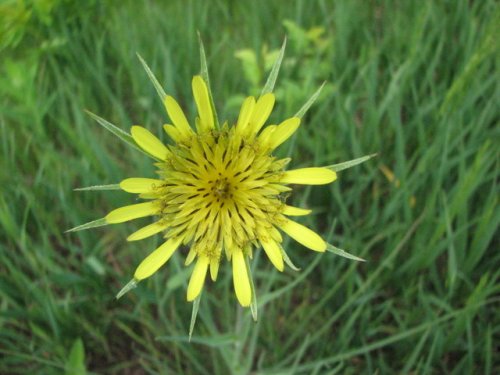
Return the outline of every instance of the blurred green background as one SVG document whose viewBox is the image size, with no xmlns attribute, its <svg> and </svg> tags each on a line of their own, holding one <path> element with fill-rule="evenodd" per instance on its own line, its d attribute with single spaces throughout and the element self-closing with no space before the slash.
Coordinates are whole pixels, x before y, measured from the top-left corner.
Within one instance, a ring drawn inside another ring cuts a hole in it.
<svg viewBox="0 0 500 375">
<path fill-rule="evenodd" d="M 284 1 L 137 1 L 3 0 L 0 7 L 0 374 L 155 374 L 332 374 L 336 373 L 491 374 L 500 372 L 499 274 L 498 229 L 499 112 L 498 43 L 499 8 L 497 1 L 398 1 L 394 0 Z M 165 268 L 118 301 L 113 298 L 160 239 L 127 244 L 125 237 L 144 223 L 135 222 L 65 235 L 65 229 L 103 217 L 113 208 L 132 203 L 132 197 L 122 192 L 73 192 L 74 187 L 114 183 L 131 176 L 153 176 L 153 168 L 145 156 L 129 148 L 85 114 L 87 108 L 127 131 L 132 124 L 143 124 L 158 135 L 167 116 L 135 53 L 144 57 L 168 93 L 176 97 L 192 119 L 195 114 L 189 80 L 200 71 L 197 31 L 203 36 L 219 118 L 235 121 L 243 96 L 258 94 L 286 34 L 289 42 L 276 89 L 278 103 L 271 120 L 278 121 L 293 115 L 324 80 L 327 84 L 293 140 L 280 150 L 281 156 L 292 155 L 294 167 L 332 164 L 377 152 L 379 156 L 362 165 L 339 173 L 339 180 L 330 186 L 296 189 L 289 202 L 315 210 L 313 215 L 300 221 L 318 230 L 328 241 L 368 260 L 360 264 L 328 253 L 318 255 L 291 241 L 285 244 L 291 258 L 302 270 L 279 273 L 260 255 L 253 263 L 260 310 L 257 324 L 237 303 L 233 293 L 230 268 L 225 262 L 217 284 L 207 282 L 192 342 L 186 342 L 192 307 L 184 299 L 190 269 L 183 266 L 184 254 L 178 253 Z"/>
</svg>

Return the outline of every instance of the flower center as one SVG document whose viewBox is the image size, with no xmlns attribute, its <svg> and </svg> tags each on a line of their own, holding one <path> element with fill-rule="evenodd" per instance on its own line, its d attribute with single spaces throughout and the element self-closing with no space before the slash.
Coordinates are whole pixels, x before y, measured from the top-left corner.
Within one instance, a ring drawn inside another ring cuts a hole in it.
<svg viewBox="0 0 500 375">
<path fill-rule="evenodd" d="M 213 185 L 212 190 L 214 194 L 215 198 L 225 199 L 228 198 L 232 198 L 233 194 L 232 193 L 232 189 L 231 185 L 226 177 L 218 179 L 217 179 Z"/>
<path fill-rule="evenodd" d="M 160 199 L 162 220 L 169 226 L 165 233 L 167 237 L 182 236 L 184 244 L 190 244 L 192 253 L 203 254 L 211 259 L 219 259 L 223 248 L 230 253 L 235 249 L 248 249 L 251 244 L 258 245 L 255 241 L 270 235 L 277 241 L 281 241 L 279 234 L 274 227 L 283 209 L 284 193 L 290 189 L 279 183 L 279 176 L 289 159 L 276 159 L 263 150 L 255 140 L 243 139 L 232 130 L 223 130 L 216 134 L 209 133 L 192 138 L 181 147 L 172 148 L 172 156 L 162 167 L 159 173 L 165 177 L 165 184 L 162 188 Z"/>
</svg>

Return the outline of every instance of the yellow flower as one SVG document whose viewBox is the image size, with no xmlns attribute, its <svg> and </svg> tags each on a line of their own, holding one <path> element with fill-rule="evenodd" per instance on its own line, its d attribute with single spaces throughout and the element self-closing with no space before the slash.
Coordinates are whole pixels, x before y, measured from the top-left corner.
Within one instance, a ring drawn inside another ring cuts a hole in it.
<svg viewBox="0 0 500 375">
<path fill-rule="evenodd" d="M 144 152 L 154 160 L 157 168 L 157 178 L 141 177 L 126 178 L 119 184 L 93 186 L 76 190 L 99 190 L 120 189 L 137 195 L 143 202 L 115 209 L 104 218 L 81 225 L 68 231 L 76 231 L 150 216 L 154 217 L 154 222 L 132 233 L 127 239 L 133 242 L 161 233 L 165 241 L 139 264 L 132 280 L 117 294 L 118 298 L 154 273 L 167 262 L 178 248 L 187 247 L 186 265 L 195 262 L 187 290 L 187 301 L 194 301 L 190 332 L 191 336 L 199 304 L 199 297 L 209 272 L 212 280 L 216 280 L 220 264 L 224 257 L 231 262 L 235 294 L 241 306 L 251 306 L 253 318 L 257 317 L 256 299 L 249 267 L 253 252 L 263 250 L 273 265 L 280 271 L 284 271 L 284 262 L 293 267 L 282 245 L 282 231 L 307 248 L 319 252 L 328 251 L 350 259 L 362 260 L 326 242 L 315 232 L 289 217 L 309 215 L 310 210 L 291 206 L 285 202 L 293 184 L 318 185 L 332 183 L 337 177 L 336 172 L 364 162 L 375 155 L 370 155 L 335 165 L 286 170 L 290 159 L 277 159 L 272 153 L 299 129 L 300 119 L 318 96 L 321 88 L 316 92 L 294 117 L 289 118 L 277 125 L 265 125 L 276 102 L 272 91 L 284 53 L 285 42 L 260 98 L 249 97 L 244 100 L 237 120 L 230 125 L 226 122 L 220 127 L 214 107 L 209 85 L 203 46 L 200 44 L 202 75 L 193 77 L 192 88 L 198 112 L 194 128 L 190 125 L 183 111 L 175 99 L 165 93 L 144 60 L 139 57 L 164 104 L 171 122 L 163 127 L 172 142 L 166 145 L 144 127 L 132 126 L 130 135 L 96 115 L 89 113 L 100 124 L 121 139 Z"/>
<path fill-rule="evenodd" d="M 252 299 L 252 289 L 247 261 L 255 250 L 262 248 L 273 265 L 281 272 L 284 268 L 282 237 L 280 230 L 311 250 L 324 252 L 328 245 L 318 234 L 288 217 L 306 215 L 311 211 L 290 206 L 285 203 L 284 193 L 291 191 L 289 184 L 319 185 L 334 182 L 337 173 L 327 168 L 306 168 L 284 171 L 290 159 L 277 159 L 271 154 L 299 128 L 300 119 L 296 117 L 288 118 L 280 124 L 264 126 L 274 106 L 275 98 L 271 92 L 257 99 L 250 97 L 243 102 L 237 122 L 232 126 L 224 124 L 219 130 L 216 126 L 206 83 L 201 76 L 194 76 L 192 83 L 193 92 L 199 115 L 196 119 L 196 130 L 191 128 L 184 113 L 173 97 L 166 96 L 164 103 L 173 125 L 164 125 L 164 129 L 175 144 L 166 146 L 154 135 L 143 127 L 132 126 L 131 135 L 137 144 L 156 161 L 158 178 L 127 178 L 120 183 L 120 188 L 127 192 L 137 194 L 147 202 L 115 209 L 105 217 L 107 223 L 119 223 L 146 216 L 155 216 L 155 222 L 128 236 L 129 241 L 139 240 L 161 232 L 166 241 L 141 262 L 133 276 L 136 281 L 143 280 L 157 271 L 182 244 L 189 247 L 186 264 L 196 262 L 188 285 L 187 300 L 192 301 L 200 294 L 209 269 L 211 280 L 216 280 L 219 266 L 224 256 L 232 263 L 234 289 L 241 306 L 249 306 Z"/>
</svg>

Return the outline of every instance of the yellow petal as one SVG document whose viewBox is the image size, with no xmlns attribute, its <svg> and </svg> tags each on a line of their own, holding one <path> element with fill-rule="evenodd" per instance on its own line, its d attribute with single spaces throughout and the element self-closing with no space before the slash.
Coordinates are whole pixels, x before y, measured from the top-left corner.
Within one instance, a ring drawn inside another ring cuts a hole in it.
<svg viewBox="0 0 500 375">
<path fill-rule="evenodd" d="M 257 102 L 251 116 L 250 121 L 250 134 L 255 135 L 261 128 L 267 120 L 273 109 L 275 101 L 275 96 L 271 92 L 260 97 Z"/>
<path fill-rule="evenodd" d="M 239 302 L 244 308 L 250 305 L 252 296 L 250 283 L 249 276 L 247 270 L 243 253 L 239 248 L 233 251 L 232 257 L 233 279 L 233 283 L 236 295 Z"/>
<path fill-rule="evenodd" d="M 243 129 L 247 126 L 255 106 L 255 98 L 253 97 L 249 97 L 244 100 L 244 101 L 241 108 L 238 119 L 237 124 L 237 128 L 241 130 L 242 129 Z"/>
<path fill-rule="evenodd" d="M 337 176 L 335 172 L 327 168 L 315 167 L 310 168 L 304 168 L 286 171 L 280 180 L 280 183 L 287 183 L 311 185 L 318 185 L 327 184 L 332 182 L 336 180 Z"/>
<path fill-rule="evenodd" d="M 125 191 L 131 193 L 135 193 L 139 194 L 144 193 L 149 193 L 156 189 L 155 188 L 160 186 L 164 182 L 156 179 L 142 178 L 129 178 L 120 182 L 120 188 Z"/>
<path fill-rule="evenodd" d="M 208 257 L 204 256 L 199 256 L 192 273 L 189 283 L 187 293 L 187 301 L 193 301 L 199 295 L 203 287 L 209 263 Z"/>
<path fill-rule="evenodd" d="M 132 126 L 131 130 L 131 134 L 136 143 L 145 151 L 151 155 L 161 160 L 165 160 L 169 152 L 165 145 L 155 136 L 148 130 L 143 127 L 139 126 Z"/>
<path fill-rule="evenodd" d="M 114 210 L 109 213 L 105 218 L 107 223 L 113 224 L 116 223 L 120 223 L 139 218 L 152 215 L 158 213 L 158 208 L 154 202 L 144 202 L 146 203 L 141 203 L 122 207 Z"/>
<path fill-rule="evenodd" d="M 157 199 L 161 197 L 161 194 L 154 192 L 156 193 L 150 192 L 146 193 L 143 193 L 139 194 L 139 198 L 144 199 Z"/>
<path fill-rule="evenodd" d="M 156 272 L 163 264 L 165 264 L 179 246 L 182 240 L 182 236 L 177 238 L 172 238 L 170 239 L 159 247 L 143 260 L 138 267 L 135 272 L 134 277 L 137 280 L 142 280 L 150 276 Z"/>
<path fill-rule="evenodd" d="M 208 89 L 205 82 L 201 76 L 194 76 L 192 82 L 192 87 L 193 93 L 198 110 L 200 120 L 201 124 L 201 130 L 206 131 L 214 128 L 213 114 L 208 93 Z"/>
<path fill-rule="evenodd" d="M 279 246 L 276 242 L 271 240 L 272 241 L 267 241 L 263 242 L 261 241 L 263 248 L 268 257 L 273 264 L 279 271 L 283 271 L 284 267 L 283 258 L 280 247 Z"/>
<path fill-rule="evenodd" d="M 195 258 L 197 253 L 196 252 L 192 247 L 191 247 L 186 258 L 185 262 L 185 266 L 187 266 L 191 264 Z"/>
<path fill-rule="evenodd" d="M 267 125 L 262 131 L 259 135 L 259 141 L 263 147 L 267 147 L 271 146 L 269 140 L 271 139 L 274 132 L 277 128 L 277 126 L 275 125 Z"/>
<path fill-rule="evenodd" d="M 290 220 L 286 219 L 286 222 L 279 227 L 292 238 L 306 247 L 312 250 L 320 252 L 324 252 L 327 246 L 326 242 L 316 233 L 310 229 L 300 224 Z"/>
<path fill-rule="evenodd" d="M 272 239 L 276 242 L 277 242 L 280 247 L 280 251 L 282 254 L 283 250 L 280 245 L 283 241 L 283 239 L 281 233 L 273 226 L 270 228 L 269 229 L 269 234 Z"/>
<path fill-rule="evenodd" d="M 167 228 L 167 227 L 168 226 L 163 223 L 159 222 L 155 222 L 140 229 L 133 233 L 127 237 L 127 241 L 135 241 L 144 239 L 160 232 Z"/>
<path fill-rule="evenodd" d="M 312 211 L 308 209 L 306 209 L 285 205 L 284 209 L 282 213 L 285 215 L 292 216 L 302 216 L 310 214 Z"/>
<path fill-rule="evenodd" d="M 173 97 L 167 95 L 164 102 L 167 112 L 170 118 L 174 124 L 177 129 L 184 135 L 189 135 L 192 131 L 183 111 L 177 102 Z"/>
<path fill-rule="evenodd" d="M 166 124 L 162 126 L 168 135 L 168 136 L 177 143 L 179 143 L 183 138 L 184 137 L 179 130 L 179 129 L 172 125 Z"/>
<path fill-rule="evenodd" d="M 300 124 L 300 118 L 294 117 L 284 121 L 279 125 L 277 127 L 273 133 L 272 133 L 270 138 L 269 145 L 273 150 L 284 142 L 296 131 Z"/>
<path fill-rule="evenodd" d="M 221 260 L 217 258 L 213 258 L 210 262 L 210 271 L 211 279 L 214 281 L 216 281 L 218 273 L 220 261 Z"/>
</svg>

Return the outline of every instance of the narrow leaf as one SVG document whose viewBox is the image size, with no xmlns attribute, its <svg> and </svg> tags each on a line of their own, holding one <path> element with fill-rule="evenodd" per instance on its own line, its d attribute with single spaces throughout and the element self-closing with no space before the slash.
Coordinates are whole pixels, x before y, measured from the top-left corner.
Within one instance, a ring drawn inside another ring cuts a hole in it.
<svg viewBox="0 0 500 375">
<path fill-rule="evenodd" d="M 200 293 L 195 299 L 193 302 L 193 305 L 191 317 L 189 332 L 189 341 L 191 341 L 192 335 L 195 325 L 199 309 L 201 298 L 202 293 Z"/>
<path fill-rule="evenodd" d="M 324 167 L 330 169 L 336 172 L 344 170 L 352 167 L 362 163 L 376 156 L 377 156 L 376 152 L 375 154 L 368 155 L 355 159 L 345 162 Z"/>
<path fill-rule="evenodd" d="M 256 293 L 252 275 L 251 271 L 248 257 L 245 257 L 245 263 L 248 275 L 250 280 L 250 284 L 252 296 L 252 300 L 250 306 L 252 317 L 254 321 L 257 321 L 258 315 L 258 311 Z"/>
<path fill-rule="evenodd" d="M 73 343 L 66 361 L 65 368 L 65 375 L 83 375 L 87 374 L 85 363 L 85 352 L 83 342 L 80 337 L 73 342 Z"/>
<path fill-rule="evenodd" d="M 161 336 L 154 338 L 158 341 L 175 342 L 189 342 L 208 346 L 209 347 L 220 348 L 224 346 L 233 344 L 238 341 L 236 336 L 232 334 L 223 334 L 225 335 L 211 336 L 206 337 L 200 336 L 189 337 L 183 336 Z"/>
<path fill-rule="evenodd" d="M 330 244 L 327 244 L 327 248 L 326 251 L 328 251 L 337 255 L 353 260 L 365 262 L 365 260 L 356 256 L 352 255 L 345 251 Z"/>
<path fill-rule="evenodd" d="M 161 101 L 163 103 L 164 100 L 166 96 L 166 94 L 159 82 L 145 61 L 137 52 L 137 57 L 138 57 L 150 80 L 154 86 Z"/>
<path fill-rule="evenodd" d="M 137 287 L 138 282 L 136 279 L 132 279 L 119 291 L 115 298 L 118 300 L 119 299 L 128 292 L 133 289 Z"/>
<path fill-rule="evenodd" d="M 109 224 L 104 217 L 100 219 L 96 220 L 77 226 L 66 231 L 64 232 L 66 233 L 73 232 L 90 229 L 98 227 L 105 226 Z"/>
<path fill-rule="evenodd" d="M 201 70 L 200 74 L 207 86 L 210 103 L 212 110 L 214 123 L 216 128 L 220 128 L 218 120 L 217 112 L 214 104 L 213 97 L 211 89 L 209 76 L 207 63 L 205 51 L 202 39 L 200 33 L 198 33 L 199 46 L 200 50 L 200 60 Z"/>
<path fill-rule="evenodd" d="M 271 71 L 265 84 L 262 90 L 261 95 L 262 96 L 268 93 L 272 93 L 274 89 L 274 88 L 283 59 L 287 41 L 286 38 L 284 40 L 278 56 L 275 62 L 272 67 Z"/>
<path fill-rule="evenodd" d="M 326 81 L 325 81 L 308 100 L 299 110 L 294 116 L 295 117 L 302 118 L 319 96 L 322 90 L 326 83 Z"/>
<path fill-rule="evenodd" d="M 323 257 L 324 252 L 319 254 L 319 255 L 314 257 L 312 262 L 310 262 L 308 266 L 291 282 L 280 288 L 273 291 L 268 292 L 262 296 L 260 302 L 261 306 L 264 306 L 271 301 L 282 296 L 285 293 L 291 290 L 306 278 L 318 264 Z"/>
<path fill-rule="evenodd" d="M 75 188 L 74 191 L 94 191 L 113 190 L 120 190 L 120 188 L 119 184 L 111 184 L 107 185 L 95 185 L 87 187 Z"/>
</svg>

